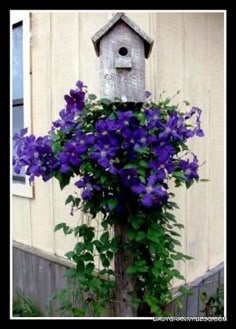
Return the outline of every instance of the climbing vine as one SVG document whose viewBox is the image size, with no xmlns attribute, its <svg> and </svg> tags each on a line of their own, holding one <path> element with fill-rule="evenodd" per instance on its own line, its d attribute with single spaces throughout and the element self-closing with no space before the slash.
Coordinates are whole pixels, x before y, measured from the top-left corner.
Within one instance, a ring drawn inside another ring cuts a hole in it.
<svg viewBox="0 0 236 329">
<path fill-rule="evenodd" d="M 65 255 L 76 264 L 75 268 L 68 270 L 67 276 L 73 283 L 73 290 L 67 289 L 54 294 L 54 298 L 59 298 L 62 303 L 62 309 L 74 316 L 99 316 L 109 303 L 115 302 L 114 295 L 116 280 L 111 264 L 115 256 L 121 249 L 128 250 L 132 256 L 132 262 L 126 272 L 133 278 L 134 290 L 129 292 L 132 296 L 132 307 L 136 309 L 138 315 L 146 305 L 150 314 L 158 316 L 165 315 L 164 306 L 171 298 L 170 284 L 173 278 L 185 279 L 175 267 L 175 262 L 192 258 L 176 250 L 176 246 L 181 245 L 178 239 L 183 225 L 175 221 L 174 210 L 178 207 L 173 199 L 174 195 L 169 189 L 170 180 L 174 181 L 176 188 L 184 184 L 188 188 L 199 179 L 198 172 L 199 165 L 197 156 L 188 149 L 187 142 L 189 138 L 205 135 L 200 126 L 201 109 L 194 107 L 181 112 L 178 105 L 172 105 L 172 99 L 161 96 L 158 102 L 149 101 L 150 93 L 146 93 L 147 97 L 145 103 L 127 103 L 117 98 L 113 102 L 108 99 L 97 99 L 95 95 L 87 94 L 87 87 L 79 80 L 75 89 L 71 90 L 69 95 L 65 95 L 66 106 L 60 113 L 60 118 L 53 122 L 51 129 L 47 135 L 42 137 L 27 134 L 27 128 L 14 136 L 14 145 L 16 150 L 13 162 L 15 172 L 20 173 L 22 167 L 26 167 L 26 174 L 31 182 L 40 175 L 45 182 L 54 177 L 59 181 L 61 189 L 68 185 L 72 177 L 78 177 L 74 187 L 80 190 L 73 195 L 69 195 L 65 203 L 71 205 L 71 215 L 78 209 L 88 214 L 94 219 L 99 213 L 104 231 L 98 239 L 92 226 L 84 223 L 73 228 L 67 223 L 60 223 L 55 227 L 55 231 L 62 229 L 66 235 L 71 234 L 78 238 L 74 249 Z M 119 235 L 111 233 L 114 226 L 123 225 L 124 221 L 128 227 L 126 243 L 122 243 Z M 97 252 L 103 267 L 95 276 L 95 267 L 94 256 Z"/>
</svg>

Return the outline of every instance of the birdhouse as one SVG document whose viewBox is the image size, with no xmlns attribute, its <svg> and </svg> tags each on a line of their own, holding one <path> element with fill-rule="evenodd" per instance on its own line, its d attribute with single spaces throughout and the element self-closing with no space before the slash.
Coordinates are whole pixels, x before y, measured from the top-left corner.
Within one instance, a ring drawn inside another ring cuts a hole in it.
<svg viewBox="0 0 236 329">
<path fill-rule="evenodd" d="M 144 96 L 145 90 L 145 58 L 148 58 L 151 52 L 153 41 L 145 32 L 141 30 L 139 26 L 132 21 L 123 13 L 118 13 L 112 17 L 110 21 L 95 34 L 92 38 L 96 53 L 100 58 L 100 71 L 101 97 L 114 100 L 115 97 L 121 97 L 128 102 L 143 102 L 145 98 Z"/>
</svg>

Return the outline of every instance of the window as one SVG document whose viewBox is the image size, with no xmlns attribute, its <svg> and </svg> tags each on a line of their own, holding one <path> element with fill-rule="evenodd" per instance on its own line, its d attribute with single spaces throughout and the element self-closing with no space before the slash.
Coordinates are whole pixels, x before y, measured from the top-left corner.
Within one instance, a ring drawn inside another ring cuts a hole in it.
<svg viewBox="0 0 236 329">
<path fill-rule="evenodd" d="M 29 132 L 30 130 L 30 77 L 30 15 L 28 11 L 13 10 L 11 13 L 11 106 L 12 137 L 17 132 L 24 127 L 28 127 Z M 13 185 L 13 194 L 25 197 L 32 197 L 33 193 L 32 188 L 29 184 L 28 179 L 25 175 L 24 169 L 19 175 L 12 173 Z M 12 143 L 12 156 L 15 151 Z"/>
</svg>

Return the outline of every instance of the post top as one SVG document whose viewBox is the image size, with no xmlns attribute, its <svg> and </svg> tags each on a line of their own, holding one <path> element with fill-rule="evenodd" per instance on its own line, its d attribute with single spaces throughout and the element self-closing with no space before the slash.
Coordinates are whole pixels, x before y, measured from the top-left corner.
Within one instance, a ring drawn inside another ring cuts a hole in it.
<svg viewBox="0 0 236 329">
<path fill-rule="evenodd" d="M 148 58 L 151 52 L 154 40 L 147 35 L 143 30 L 127 16 L 123 13 L 119 12 L 113 16 L 108 22 L 108 23 L 99 30 L 97 32 L 92 38 L 92 40 L 97 56 L 100 56 L 100 42 L 103 37 L 110 31 L 113 29 L 117 22 L 122 21 L 127 25 L 136 33 L 142 38 L 144 42 L 145 56 L 147 58 Z"/>
</svg>

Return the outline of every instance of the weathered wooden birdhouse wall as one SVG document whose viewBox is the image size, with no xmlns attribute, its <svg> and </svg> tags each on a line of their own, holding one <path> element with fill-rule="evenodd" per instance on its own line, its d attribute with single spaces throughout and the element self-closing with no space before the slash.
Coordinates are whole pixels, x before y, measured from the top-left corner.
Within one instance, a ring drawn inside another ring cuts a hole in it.
<svg viewBox="0 0 236 329">
<path fill-rule="evenodd" d="M 122 21 L 119 21 L 102 39 L 100 43 L 100 71 L 102 84 L 101 85 L 101 96 L 113 99 L 115 97 L 124 97 L 128 101 L 141 102 L 144 100 L 145 80 L 145 66 L 144 43 L 141 37 Z"/>
</svg>

